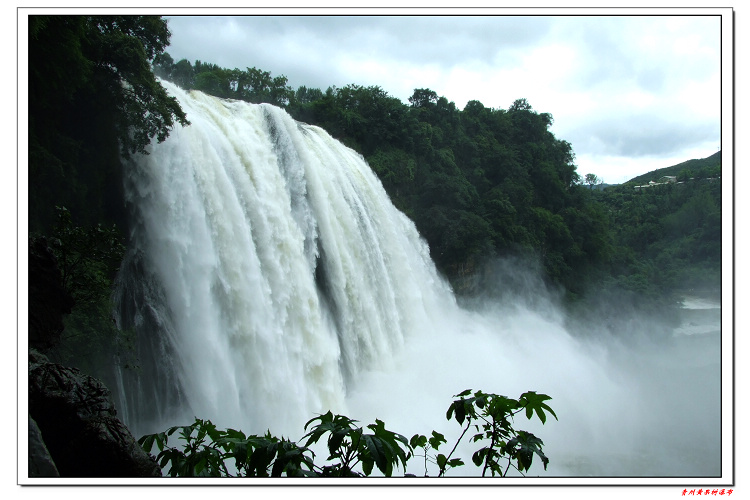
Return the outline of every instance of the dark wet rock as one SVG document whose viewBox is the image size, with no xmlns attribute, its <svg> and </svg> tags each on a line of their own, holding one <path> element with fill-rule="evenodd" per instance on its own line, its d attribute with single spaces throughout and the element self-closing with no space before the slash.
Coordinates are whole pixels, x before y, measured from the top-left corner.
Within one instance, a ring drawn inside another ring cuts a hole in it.
<svg viewBox="0 0 750 500">
<path fill-rule="evenodd" d="M 28 464 L 28 472 L 30 477 L 59 477 L 59 473 L 53 460 L 44 442 L 40 431 L 35 421 L 29 415 L 28 444 L 29 449 Z"/>
<path fill-rule="evenodd" d="M 29 355 L 29 415 L 36 421 L 44 442 L 61 477 L 161 477 L 161 471 L 154 459 L 140 448 L 136 440 L 127 428 L 116 416 L 116 410 L 109 391 L 99 380 L 84 374 L 80 370 L 52 363 L 42 354 L 32 349 Z"/>
</svg>

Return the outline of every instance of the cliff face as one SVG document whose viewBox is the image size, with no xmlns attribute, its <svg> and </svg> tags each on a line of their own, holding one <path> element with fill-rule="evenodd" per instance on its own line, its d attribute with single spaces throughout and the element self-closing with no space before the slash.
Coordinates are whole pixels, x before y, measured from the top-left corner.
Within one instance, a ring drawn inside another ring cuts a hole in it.
<svg viewBox="0 0 750 500">
<path fill-rule="evenodd" d="M 29 477 L 160 477 L 161 471 L 154 459 L 142 450 L 126 426 L 119 420 L 109 391 L 102 382 L 81 372 L 77 369 L 53 363 L 41 352 L 57 345 L 63 330 L 63 315 L 70 312 L 73 301 L 63 288 L 60 271 L 46 239 L 30 239 L 29 278 L 29 367 L 28 378 L 29 400 Z"/>
</svg>

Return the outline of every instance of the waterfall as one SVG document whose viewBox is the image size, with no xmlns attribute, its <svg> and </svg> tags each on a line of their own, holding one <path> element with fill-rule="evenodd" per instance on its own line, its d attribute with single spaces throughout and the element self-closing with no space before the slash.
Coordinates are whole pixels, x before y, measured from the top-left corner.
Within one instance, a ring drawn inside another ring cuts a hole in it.
<svg viewBox="0 0 750 500">
<path fill-rule="evenodd" d="M 697 343 L 676 337 L 659 343 L 608 339 L 643 339 L 655 325 L 650 318 L 634 317 L 630 332 L 612 332 L 603 324 L 577 325 L 592 334 L 575 336 L 552 299 L 536 296 L 532 305 L 519 299 L 461 308 L 429 258 L 429 250 L 411 221 L 395 208 L 378 180 L 361 156 L 339 143 L 320 128 L 299 123 L 279 108 L 220 99 L 164 84 L 177 97 L 192 125 L 174 128 L 168 139 L 126 165 L 125 191 L 132 222 L 129 249 L 121 269 L 116 296 L 119 329 L 136 337 L 137 368 L 118 370 L 119 413 L 137 436 L 192 422 L 194 416 L 256 435 L 266 432 L 299 440 L 304 422 L 328 409 L 367 424 L 379 418 L 401 435 L 444 433 L 450 442 L 461 431 L 444 417 L 452 396 L 468 388 L 516 397 L 529 389 L 547 394 L 560 421 L 548 420 L 545 426 L 519 418 L 518 427 L 543 438 L 551 469 L 534 466 L 531 474 L 627 476 L 716 476 L 720 469 L 719 329 Z M 467 466 L 457 473 L 471 475 L 471 449 L 458 448 Z M 507 272 L 523 272 L 512 264 Z"/>
<path fill-rule="evenodd" d="M 286 429 L 330 408 L 344 411 L 347 386 L 362 369 L 386 368 L 411 331 L 431 323 L 430 312 L 455 303 L 447 286 L 441 281 L 412 222 L 392 206 L 382 186 L 360 155 L 338 143 L 320 128 L 297 123 L 280 108 L 219 99 L 164 83 L 186 112 L 192 125 L 173 130 L 169 138 L 129 164 L 125 180 L 127 204 L 133 209 L 132 243 L 120 281 L 121 328 L 138 330 L 141 374 L 123 382 L 126 398 L 121 405 L 128 421 L 138 429 L 150 419 L 162 424 L 179 409 L 188 415 L 219 415 L 230 423 Z"/>
</svg>

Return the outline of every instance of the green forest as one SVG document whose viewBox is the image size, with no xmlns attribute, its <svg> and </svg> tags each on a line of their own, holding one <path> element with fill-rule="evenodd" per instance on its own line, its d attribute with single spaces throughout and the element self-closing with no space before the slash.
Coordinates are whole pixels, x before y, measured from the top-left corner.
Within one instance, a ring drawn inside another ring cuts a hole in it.
<svg viewBox="0 0 750 500">
<path fill-rule="evenodd" d="M 170 33 L 163 18 L 147 16 L 33 16 L 29 28 L 29 232 L 48 236 L 60 228 L 59 207 L 65 207 L 72 226 L 117 232 L 119 244 L 127 245 L 128 224 L 121 190 L 122 158 L 144 152 L 151 141 L 163 141 L 175 125 L 189 126 L 189 119 L 159 83 L 159 78 L 219 97 L 281 106 L 297 120 L 319 126 L 363 156 L 381 180 L 395 205 L 412 219 L 428 243 L 434 262 L 459 295 L 479 294 L 476 279 L 495 258 L 520 257 L 540 267 L 546 287 L 561 291 L 569 305 L 585 303 L 588 297 L 616 294 L 655 308 L 671 303 L 685 290 L 719 290 L 721 262 L 721 153 L 662 169 L 621 184 L 594 190 L 595 175 L 576 171 L 574 145 L 551 134 L 552 115 L 536 110 L 521 96 L 504 109 L 489 108 L 474 99 L 462 109 L 428 88 L 416 88 L 406 104 L 377 86 L 351 84 L 341 88 L 290 88 L 285 77 L 252 67 L 231 69 L 200 61 L 174 60 L 167 52 Z M 638 190 L 634 187 L 671 174 L 679 181 Z"/>
</svg>

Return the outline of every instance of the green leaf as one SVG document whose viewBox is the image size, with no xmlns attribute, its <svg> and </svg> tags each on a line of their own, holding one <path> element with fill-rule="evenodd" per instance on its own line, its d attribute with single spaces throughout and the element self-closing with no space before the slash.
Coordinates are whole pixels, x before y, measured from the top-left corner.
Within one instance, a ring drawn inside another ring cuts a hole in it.
<svg viewBox="0 0 750 500">
<path fill-rule="evenodd" d="M 215 442 L 225 435 L 226 433 L 217 429 L 215 424 L 214 424 L 207 420 L 207 424 L 205 428 L 206 432 L 211 439 L 211 440 Z"/>
<path fill-rule="evenodd" d="M 362 436 L 369 453 L 379 470 L 387 476 L 390 476 L 391 468 L 389 458 L 384 454 L 383 445 L 380 439 L 372 435 L 366 434 Z"/>
<path fill-rule="evenodd" d="M 151 451 L 153 444 L 155 440 L 155 435 L 146 435 L 142 437 L 138 440 L 138 444 L 142 447 L 142 449 L 148 453 Z"/>
<path fill-rule="evenodd" d="M 337 429 L 331 433 L 331 435 L 328 441 L 328 446 L 330 454 L 329 459 L 336 457 L 341 456 L 341 452 L 339 449 L 344 439 L 349 435 L 350 429 L 346 428 L 344 429 Z"/>
<path fill-rule="evenodd" d="M 231 456 L 234 456 L 236 465 L 238 467 L 245 464 L 249 457 L 251 450 L 248 446 L 246 441 L 238 440 L 234 444 L 232 449 Z"/>
<path fill-rule="evenodd" d="M 282 474 L 290 459 L 290 457 L 285 455 L 281 455 L 283 456 L 279 456 L 274 460 L 271 475 L 271 477 L 281 477 Z"/>
<path fill-rule="evenodd" d="M 261 447 L 258 447 L 249 455 L 247 463 L 248 470 L 252 473 L 253 476 L 264 477 L 268 476 L 267 469 L 273 459 L 273 455 L 269 455 L 267 448 L 265 446 Z"/>
<path fill-rule="evenodd" d="M 317 417 L 315 417 L 306 422 L 304 426 L 304 430 L 307 430 L 308 426 L 313 422 L 320 420 L 321 424 L 331 422 L 333 421 L 333 415 L 331 411 L 328 411 L 326 414 L 320 415 Z"/>
<path fill-rule="evenodd" d="M 164 454 L 161 459 L 160 466 L 162 469 L 166 467 L 166 465 L 170 462 L 171 458 L 169 454 Z"/>
<path fill-rule="evenodd" d="M 369 459 L 363 459 L 362 462 L 362 469 L 365 476 L 369 476 L 371 475 L 374 463 L 373 460 Z"/>
<path fill-rule="evenodd" d="M 442 443 L 447 443 L 447 441 L 444 436 L 444 435 L 433 430 L 432 432 L 432 436 L 429 440 L 430 445 L 432 448 L 437 450 Z"/>
<path fill-rule="evenodd" d="M 557 421 L 557 417 L 554 412 L 544 401 L 552 399 L 551 397 L 544 394 L 537 394 L 534 390 L 523 394 L 519 400 L 521 406 L 525 407 L 527 419 L 531 419 L 534 411 L 543 424 L 546 422 L 546 416 L 545 411 L 551 413 Z"/>
<path fill-rule="evenodd" d="M 472 460 L 474 464 L 478 467 L 482 464 L 487 453 L 488 449 L 489 448 L 483 448 L 481 449 L 476 451 L 472 456 Z"/>
<path fill-rule="evenodd" d="M 195 466 L 195 475 L 200 476 L 202 471 L 204 471 L 207 461 L 206 457 L 202 457 L 197 463 Z"/>
<path fill-rule="evenodd" d="M 443 454 L 438 454 L 436 458 L 436 460 L 437 464 L 441 471 L 445 471 L 447 462 L 447 457 Z"/>
<path fill-rule="evenodd" d="M 235 430 L 230 428 L 226 430 L 226 437 L 229 438 L 244 440 L 246 438 L 245 434 L 241 431 Z"/>
<path fill-rule="evenodd" d="M 520 407 L 519 401 L 503 396 L 493 396 L 488 412 L 494 417 L 499 420 L 504 420 L 506 416 L 511 414 Z"/>
<path fill-rule="evenodd" d="M 167 442 L 167 436 L 162 432 L 154 435 L 159 451 L 163 451 L 164 447 L 164 446 Z"/>
<path fill-rule="evenodd" d="M 455 407 L 455 417 L 458 423 L 462 424 L 465 419 L 466 415 L 466 412 L 463 399 L 460 401 L 456 402 Z"/>
<path fill-rule="evenodd" d="M 486 406 L 488 398 L 492 396 L 493 395 L 488 395 L 481 392 L 482 391 L 477 391 L 474 398 L 472 398 L 473 400 L 473 404 L 475 404 L 478 408 L 482 409 Z"/>
<path fill-rule="evenodd" d="M 519 470 L 523 470 L 528 471 L 533 461 L 533 455 L 536 454 L 540 457 L 546 470 L 549 461 L 542 451 L 543 441 L 532 434 L 525 431 L 519 431 L 518 435 L 507 443 L 507 448 L 511 449 L 517 461 Z"/>
<path fill-rule="evenodd" d="M 176 432 L 177 431 L 183 429 L 183 426 L 176 426 L 169 428 L 167 431 L 167 435 L 170 436 Z"/>
<path fill-rule="evenodd" d="M 415 434 L 411 439 L 409 443 L 412 448 L 416 448 L 418 447 L 423 448 L 427 445 L 427 440 L 426 436 L 422 435 Z"/>
</svg>

